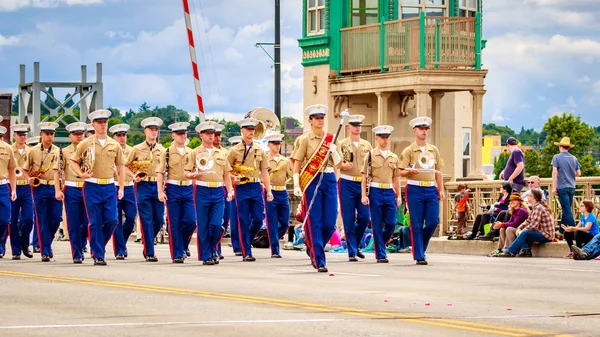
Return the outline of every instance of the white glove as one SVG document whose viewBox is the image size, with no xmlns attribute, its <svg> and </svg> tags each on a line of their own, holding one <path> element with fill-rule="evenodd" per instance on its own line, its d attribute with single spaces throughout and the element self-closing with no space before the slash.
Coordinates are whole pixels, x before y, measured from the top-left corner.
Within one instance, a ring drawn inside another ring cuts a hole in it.
<svg viewBox="0 0 600 337">
<path fill-rule="evenodd" d="M 294 195 L 298 197 L 302 197 L 303 194 L 301 189 L 299 185 L 299 173 L 294 173 L 293 176 L 294 191 Z"/>
<path fill-rule="evenodd" d="M 331 144 L 329 150 L 331 154 L 331 158 L 332 158 L 335 165 L 339 164 L 340 163 L 342 159 L 341 157 L 337 151 L 337 147 L 335 144 Z"/>
</svg>

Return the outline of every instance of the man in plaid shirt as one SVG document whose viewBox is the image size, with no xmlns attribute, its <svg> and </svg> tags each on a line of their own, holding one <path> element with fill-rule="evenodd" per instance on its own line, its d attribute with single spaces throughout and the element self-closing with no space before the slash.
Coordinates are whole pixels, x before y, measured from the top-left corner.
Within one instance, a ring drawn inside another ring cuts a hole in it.
<svg viewBox="0 0 600 337">
<path fill-rule="evenodd" d="M 555 227 L 551 212 L 546 204 L 542 200 L 544 194 L 541 189 L 533 188 L 527 197 L 529 202 L 533 209 L 527 220 L 518 227 L 516 240 L 509 246 L 505 252 L 497 255 L 501 257 L 513 257 L 517 255 L 520 257 L 532 257 L 530 246 L 534 242 L 542 243 L 554 241 Z"/>
</svg>

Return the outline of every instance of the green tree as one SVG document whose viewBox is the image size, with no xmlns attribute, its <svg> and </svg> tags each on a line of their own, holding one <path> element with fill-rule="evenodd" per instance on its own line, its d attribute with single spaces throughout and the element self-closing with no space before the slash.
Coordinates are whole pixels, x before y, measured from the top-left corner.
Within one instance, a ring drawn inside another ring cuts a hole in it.
<svg viewBox="0 0 600 337">
<path fill-rule="evenodd" d="M 542 158 L 542 151 L 538 149 L 533 149 L 535 150 L 524 151 L 525 169 L 525 176 L 539 175 L 542 171 L 543 173 L 542 167 L 543 163 Z"/>
<path fill-rule="evenodd" d="M 498 157 L 494 159 L 494 172 L 495 178 L 493 179 L 499 179 L 499 175 L 501 172 L 505 167 L 509 157 L 510 156 L 508 152 L 502 152 Z"/>
<path fill-rule="evenodd" d="M 12 115 L 14 116 L 18 116 L 19 102 L 19 96 L 18 94 L 13 98 L 12 105 Z"/>
<path fill-rule="evenodd" d="M 507 126 L 498 126 L 493 123 L 489 123 L 491 124 L 483 124 L 483 128 L 482 132 L 483 136 L 493 135 L 497 135 L 497 134 L 501 135 L 501 140 L 502 144 L 505 144 L 507 138 L 512 137 L 517 137 L 517 135 L 514 130 Z"/>
<path fill-rule="evenodd" d="M 528 145 L 536 147 L 537 146 L 542 145 L 545 140 L 547 136 L 546 132 L 542 131 L 543 132 L 538 132 L 533 129 L 526 129 L 522 127 L 520 132 L 516 138 L 524 145 Z"/>
<path fill-rule="evenodd" d="M 148 105 L 146 101 L 145 101 L 139 106 L 138 111 L 139 112 L 144 112 L 150 110 L 150 106 Z"/>
</svg>

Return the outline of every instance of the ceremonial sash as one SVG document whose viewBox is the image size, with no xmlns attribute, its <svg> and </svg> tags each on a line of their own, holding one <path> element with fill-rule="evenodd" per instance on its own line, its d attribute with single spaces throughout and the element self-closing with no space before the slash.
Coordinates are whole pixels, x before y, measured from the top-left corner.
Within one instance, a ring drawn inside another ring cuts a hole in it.
<svg viewBox="0 0 600 337">
<path fill-rule="evenodd" d="M 327 133 L 322 139 L 319 145 L 305 165 L 302 169 L 300 175 L 300 188 L 304 193 L 308 187 L 314 179 L 316 175 L 326 163 L 325 162 L 325 157 L 326 157 L 334 137 L 333 133 Z"/>
</svg>

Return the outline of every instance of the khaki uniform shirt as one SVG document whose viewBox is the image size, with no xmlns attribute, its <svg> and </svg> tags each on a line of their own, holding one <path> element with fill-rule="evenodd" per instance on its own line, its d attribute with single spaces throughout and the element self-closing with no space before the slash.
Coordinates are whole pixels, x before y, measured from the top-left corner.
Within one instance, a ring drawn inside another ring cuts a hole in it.
<svg viewBox="0 0 600 337">
<path fill-rule="evenodd" d="M 412 168 L 414 164 L 414 168 L 422 168 L 417 162 L 419 155 L 421 151 L 420 147 L 414 142 L 403 150 L 400 157 L 400 163 L 399 168 Z M 435 161 L 434 169 L 441 170 L 443 165 L 440 154 L 437 148 L 433 145 L 426 143 L 425 150 L 432 153 L 434 155 Z M 423 172 L 415 175 L 409 178 L 410 180 L 423 181 L 435 181 L 435 172 Z"/>
<path fill-rule="evenodd" d="M 16 163 L 16 168 L 17 168 L 21 169 L 26 161 L 27 161 L 28 154 L 30 150 L 29 146 L 25 146 L 21 154 L 18 149 L 16 143 L 12 145 L 12 149 L 15 157 Z M 19 177 L 17 177 L 17 180 L 26 180 L 23 174 Z"/>
<path fill-rule="evenodd" d="M 17 167 L 15 156 L 11 147 L 8 143 L 0 142 L 0 179 L 9 179 L 9 170 Z"/>
<path fill-rule="evenodd" d="M 292 168 L 290 164 L 288 159 L 283 156 L 278 155 L 276 160 L 269 152 L 267 158 L 270 169 L 271 167 L 270 180 L 271 186 L 285 186 L 288 179 L 290 179 L 293 175 Z M 279 166 L 279 170 L 275 171 Z"/>
<path fill-rule="evenodd" d="M 125 161 L 126 166 L 130 165 L 134 161 L 146 161 L 150 159 L 150 147 L 146 141 L 145 141 L 133 147 Z M 158 166 L 160 162 L 160 158 L 165 151 L 165 150 L 161 145 L 157 143 L 154 147 L 152 154 L 152 164 L 148 166 L 140 171 L 146 173 L 148 177 L 156 177 L 157 166 Z M 136 172 L 132 172 L 135 174 Z"/>
<path fill-rule="evenodd" d="M 299 161 L 303 163 L 302 165 L 306 164 L 320 144 L 323 137 L 318 137 L 312 130 L 308 132 L 297 138 L 292 156 L 293 159 Z M 330 158 L 328 166 L 334 167 L 333 160 Z M 325 136 L 327 132 L 323 132 L 323 136 Z"/>
<path fill-rule="evenodd" d="M 393 178 L 400 176 L 398 167 L 399 163 L 399 159 L 398 156 L 389 150 L 385 158 L 379 149 L 372 150 L 371 165 L 371 174 L 372 178 L 371 181 L 375 183 L 383 183 L 387 184 L 392 183 Z M 368 166 L 368 159 L 365 159 L 361 170 L 361 174 L 366 174 Z"/>
<path fill-rule="evenodd" d="M 199 176 L 194 180 L 206 182 L 223 182 L 223 177 L 226 172 L 231 172 L 231 167 L 227 159 L 227 155 L 226 151 L 213 148 L 211 155 L 213 159 L 213 166 L 202 175 Z M 197 169 L 196 160 L 197 156 L 202 153 L 208 153 L 208 150 L 202 145 L 193 150 L 188 157 L 190 159 L 184 165 L 184 169 L 195 173 Z"/>
<path fill-rule="evenodd" d="M 254 171 L 245 173 L 242 176 L 250 178 L 259 178 L 262 170 L 269 167 L 268 161 L 264 152 L 260 147 L 253 142 L 253 143 L 244 162 L 244 152 L 246 148 L 244 141 L 230 148 L 227 154 L 227 160 L 232 169 L 238 164 L 244 165 L 255 169 Z"/>
<path fill-rule="evenodd" d="M 76 159 L 75 154 L 76 156 L 76 147 L 72 144 L 62 150 L 62 156 L 64 175 L 64 180 L 67 181 L 81 182 L 83 179 L 77 177 L 77 174 L 72 170 L 71 165 L 71 161 Z M 59 169 L 58 164 L 56 164 L 54 169 Z"/>
<path fill-rule="evenodd" d="M 349 137 L 338 142 L 337 150 L 343 160 L 343 153 L 342 149 L 344 145 L 349 144 L 351 147 L 353 155 L 353 165 L 352 169 L 348 170 L 344 170 L 340 169 L 340 173 L 343 174 L 352 176 L 357 177 L 361 175 L 361 170 L 363 166 L 365 159 L 372 148 L 370 142 L 360 138 L 358 148 L 354 144 Z"/>
<path fill-rule="evenodd" d="M 113 178 L 116 172 L 116 165 L 123 165 L 124 161 L 123 152 L 120 144 L 110 137 L 106 139 L 104 148 L 98 140 L 96 135 L 85 139 L 77 145 L 75 156 L 71 160 L 80 164 L 82 163 L 82 158 L 86 155 L 89 148 L 93 146 L 95 153 L 95 158 L 92 170 L 92 177 L 98 179 L 108 179 Z"/>
<path fill-rule="evenodd" d="M 28 154 L 28 160 L 23 164 L 23 169 L 27 170 L 30 174 L 35 171 L 42 170 L 47 170 L 44 174 L 37 178 L 50 181 L 54 179 L 54 168 L 59 156 L 59 148 L 53 144 L 49 150 L 45 149 L 42 149 L 42 143 L 31 148 Z"/>
<path fill-rule="evenodd" d="M 125 145 L 125 149 L 124 150 L 122 146 L 121 148 L 123 152 L 123 158 L 126 159 L 127 159 L 129 155 L 133 148 L 131 146 L 127 145 Z M 125 187 L 135 179 L 131 178 L 128 174 L 125 174 L 124 181 Z M 115 179 L 117 178 L 115 175 Z"/>
<path fill-rule="evenodd" d="M 164 173 L 165 169 L 166 161 L 166 156 L 167 152 L 169 153 L 168 170 L 168 175 L 165 175 L 164 179 L 167 180 L 179 180 L 177 181 L 190 180 L 184 177 L 184 169 L 185 165 L 190 163 L 190 156 L 192 152 L 191 148 L 185 147 L 183 149 L 183 153 L 182 155 L 173 143 L 165 152 L 161 155 L 159 164 L 157 167 L 156 173 Z"/>
</svg>

